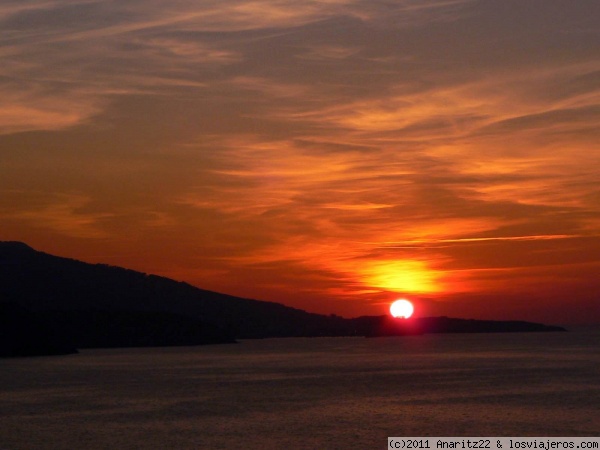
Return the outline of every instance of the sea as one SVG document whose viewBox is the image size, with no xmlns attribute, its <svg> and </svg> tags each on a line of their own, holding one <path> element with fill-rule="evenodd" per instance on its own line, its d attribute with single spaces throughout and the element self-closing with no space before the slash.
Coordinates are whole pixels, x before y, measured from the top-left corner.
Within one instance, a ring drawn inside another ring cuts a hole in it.
<svg viewBox="0 0 600 450">
<path fill-rule="evenodd" d="M 83 350 L 77 355 L 0 360 L 0 449 L 385 449 L 388 436 L 600 436 L 600 328 L 588 328 L 555 333 L 448 334 L 376 338 L 299 338 L 244 340 L 237 344 L 189 347 L 105 349 Z"/>
</svg>

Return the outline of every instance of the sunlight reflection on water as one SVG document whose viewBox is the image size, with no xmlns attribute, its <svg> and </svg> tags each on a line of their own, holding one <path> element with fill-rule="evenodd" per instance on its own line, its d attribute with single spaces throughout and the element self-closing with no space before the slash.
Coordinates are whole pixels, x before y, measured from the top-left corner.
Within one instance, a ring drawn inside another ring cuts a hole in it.
<svg viewBox="0 0 600 450">
<path fill-rule="evenodd" d="M 76 356 L 0 360 L 0 448 L 212 448 L 319 448 L 385 448 L 387 436 L 477 436 L 558 436 L 597 435 L 600 428 L 600 356 L 598 332 L 471 335 L 433 335 L 375 339 L 353 338 L 277 339 L 244 341 L 236 345 L 143 349 L 87 350 Z"/>
</svg>

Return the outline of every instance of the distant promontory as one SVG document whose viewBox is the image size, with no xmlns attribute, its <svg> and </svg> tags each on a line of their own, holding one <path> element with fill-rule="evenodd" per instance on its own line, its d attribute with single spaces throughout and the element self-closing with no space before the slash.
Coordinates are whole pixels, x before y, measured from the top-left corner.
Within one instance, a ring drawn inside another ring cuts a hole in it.
<svg viewBox="0 0 600 450">
<path fill-rule="evenodd" d="M 391 336 L 430 333 L 466 333 L 553 331 L 565 331 L 561 328 L 528 322 L 470 320 L 439 317 L 402 320 L 384 316 L 367 316 L 350 319 L 311 313 L 277 303 L 241 298 L 200 289 L 182 282 L 103 264 L 92 264 L 39 252 L 20 242 L 0 242 L 0 312 L 3 331 L 0 335 L 0 356 L 73 353 L 79 348 L 189 345 L 232 343 L 239 339 L 282 337 L 349 336 Z"/>
</svg>

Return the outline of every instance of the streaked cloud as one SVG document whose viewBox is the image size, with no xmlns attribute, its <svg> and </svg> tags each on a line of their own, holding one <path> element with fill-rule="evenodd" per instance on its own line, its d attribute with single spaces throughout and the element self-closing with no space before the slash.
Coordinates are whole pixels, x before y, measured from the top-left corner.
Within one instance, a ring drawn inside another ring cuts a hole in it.
<svg viewBox="0 0 600 450">
<path fill-rule="evenodd" d="M 0 217 L 5 221 L 12 221 L 24 223 L 30 227 L 44 229 L 78 238 L 99 238 L 108 236 L 98 224 L 104 219 L 111 217 L 111 214 L 100 214 L 86 211 L 86 206 L 89 202 L 89 198 L 81 195 L 71 195 L 38 193 L 37 198 L 26 192 L 4 192 L 5 195 L 13 197 L 21 197 L 20 201 L 28 201 L 27 207 L 15 208 L 14 204 L 15 200 L 2 202 L 0 206 Z"/>
</svg>

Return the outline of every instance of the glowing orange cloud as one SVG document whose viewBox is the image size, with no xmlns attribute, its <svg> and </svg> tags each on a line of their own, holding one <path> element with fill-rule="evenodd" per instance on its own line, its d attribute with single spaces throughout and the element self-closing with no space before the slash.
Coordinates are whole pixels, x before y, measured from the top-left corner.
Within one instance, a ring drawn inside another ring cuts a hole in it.
<svg viewBox="0 0 600 450">
<path fill-rule="evenodd" d="M 361 269 L 360 274 L 365 285 L 375 287 L 383 290 L 401 293 L 410 293 L 425 294 L 438 293 L 443 290 L 438 274 L 433 270 L 427 267 L 427 264 L 421 261 L 405 260 L 403 261 L 377 261 L 366 264 L 364 269 Z"/>
</svg>

